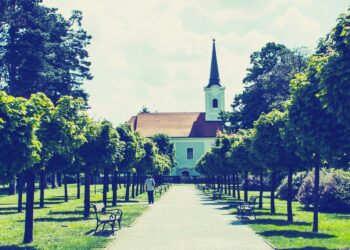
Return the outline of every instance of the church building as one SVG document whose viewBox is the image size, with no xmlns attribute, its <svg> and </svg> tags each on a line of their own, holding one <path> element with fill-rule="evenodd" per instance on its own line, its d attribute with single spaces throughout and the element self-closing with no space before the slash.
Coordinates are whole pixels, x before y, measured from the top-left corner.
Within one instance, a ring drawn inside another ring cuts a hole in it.
<svg viewBox="0 0 350 250">
<path fill-rule="evenodd" d="M 173 169 L 172 176 L 197 176 L 200 174 L 195 171 L 195 163 L 208 151 L 209 151 L 215 140 L 217 133 L 222 130 L 222 123 L 219 117 L 220 111 L 225 111 L 225 88 L 221 85 L 220 80 L 216 52 L 215 39 L 213 39 L 212 53 L 209 83 L 204 87 L 205 105 L 205 112 L 174 112 L 140 113 L 129 120 L 129 122 L 135 130 L 141 133 L 141 135 L 150 138 L 156 134 L 161 133 L 167 134 L 171 139 L 174 144 L 177 166 Z"/>
</svg>

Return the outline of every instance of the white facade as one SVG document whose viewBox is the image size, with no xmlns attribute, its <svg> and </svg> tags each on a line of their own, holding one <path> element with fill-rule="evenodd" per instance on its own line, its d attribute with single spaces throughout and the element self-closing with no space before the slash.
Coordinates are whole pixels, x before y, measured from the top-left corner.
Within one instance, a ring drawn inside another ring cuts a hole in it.
<svg viewBox="0 0 350 250">
<path fill-rule="evenodd" d="M 186 175 L 186 172 L 188 172 L 189 176 L 197 176 L 200 174 L 194 170 L 197 161 L 207 152 L 208 152 L 215 142 L 215 138 L 174 138 L 174 137 L 170 139 L 174 144 L 177 166 L 173 170 L 171 175 L 176 176 L 181 176 Z M 192 150 L 192 157 L 188 154 L 191 148 Z"/>
</svg>

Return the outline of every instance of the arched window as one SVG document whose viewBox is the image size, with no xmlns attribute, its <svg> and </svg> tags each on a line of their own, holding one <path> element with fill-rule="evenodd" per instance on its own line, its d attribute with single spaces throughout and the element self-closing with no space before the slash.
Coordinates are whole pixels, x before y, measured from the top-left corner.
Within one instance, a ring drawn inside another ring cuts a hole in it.
<svg viewBox="0 0 350 250">
<path fill-rule="evenodd" d="M 218 100 L 217 99 L 213 99 L 212 104 L 213 109 L 214 108 L 218 108 Z"/>
<path fill-rule="evenodd" d="M 181 175 L 184 177 L 189 177 L 190 175 L 189 171 L 182 171 Z"/>
</svg>

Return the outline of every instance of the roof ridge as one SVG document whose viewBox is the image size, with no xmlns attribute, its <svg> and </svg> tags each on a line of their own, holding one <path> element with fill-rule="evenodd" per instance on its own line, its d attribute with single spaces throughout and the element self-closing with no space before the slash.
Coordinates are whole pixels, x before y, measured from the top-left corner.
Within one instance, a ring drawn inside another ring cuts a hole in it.
<svg viewBox="0 0 350 250">
<path fill-rule="evenodd" d="M 140 113 L 137 115 L 157 115 L 172 114 L 201 114 L 206 112 L 151 112 L 149 113 Z"/>
</svg>

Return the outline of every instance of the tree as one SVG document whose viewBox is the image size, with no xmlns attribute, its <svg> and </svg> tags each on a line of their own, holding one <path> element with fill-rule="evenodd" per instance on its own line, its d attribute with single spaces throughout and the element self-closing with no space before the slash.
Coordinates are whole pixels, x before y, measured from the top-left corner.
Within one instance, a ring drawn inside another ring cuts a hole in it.
<svg viewBox="0 0 350 250">
<path fill-rule="evenodd" d="M 240 130 L 235 137 L 237 138 L 232 144 L 230 154 L 231 160 L 236 169 L 244 174 L 244 199 L 247 203 L 248 199 L 248 172 L 256 171 L 260 173 L 259 168 L 257 164 L 256 157 L 252 149 L 252 141 L 254 134 L 255 130 Z"/>
<path fill-rule="evenodd" d="M 111 123 L 107 121 L 103 121 L 100 126 L 100 130 L 96 140 L 97 140 L 97 145 L 101 154 L 99 157 L 99 165 L 103 170 L 104 179 L 103 180 L 103 201 L 106 208 L 107 204 L 107 192 L 109 183 L 108 178 L 109 174 L 114 171 L 123 158 L 123 144 L 120 143 L 118 134 Z M 113 188 L 113 204 L 116 204 L 116 186 L 114 183 Z"/>
<path fill-rule="evenodd" d="M 120 140 L 124 142 L 125 143 L 124 152 L 124 158 L 120 164 L 120 165 L 122 172 L 126 173 L 127 175 L 127 183 L 126 188 L 125 201 L 129 201 L 130 187 L 130 173 L 132 169 L 137 163 L 139 159 L 142 155 L 142 151 L 138 144 L 136 136 L 130 125 L 131 124 L 125 123 L 117 127 L 117 131 L 120 137 Z"/>
<path fill-rule="evenodd" d="M 158 147 L 158 153 L 165 157 L 165 156 L 169 158 L 170 162 L 170 169 L 169 171 L 175 167 L 177 163 L 176 160 L 175 152 L 174 147 L 174 143 L 172 142 L 171 141 L 169 136 L 165 134 L 157 134 L 152 137 L 152 139 L 156 144 L 157 149 Z"/>
<path fill-rule="evenodd" d="M 0 137 L 1 139 L 0 148 L 1 176 L 11 177 L 21 172 L 25 173 L 27 184 L 27 192 L 26 205 L 25 224 L 24 243 L 30 243 L 33 239 L 33 210 L 34 206 L 35 164 L 40 161 L 40 155 L 41 145 L 36 136 L 35 132 L 39 125 L 40 116 L 32 117 L 29 116 L 28 109 L 30 105 L 26 99 L 9 96 L 3 92 L 0 92 Z"/>
<path fill-rule="evenodd" d="M 334 115 L 340 123 L 342 123 L 347 129 L 349 134 L 350 126 L 350 115 L 348 111 L 350 110 L 350 83 L 349 79 L 350 71 L 350 63 L 349 59 L 350 47 L 349 40 L 350 42 L 350 33 L 349 29 L 350 23 L 350 7 L 347 12 L 340 15 L 337 24 L 328 36 L 328 40 L 324 43 L 327 45 L 323 48 L 329 57 L 324 66 L 322 67 L 320 79 L 320 86 L 321 90 L 319 95 L 321 102 L 328 112 Z"/>
<path fill-rule="evenodd" d="M 85 136 L 86 140 L 77 150 L 78 159 L 81 161 L 81 166 L 84 173 L 84 218 L 89 218 L 90 214 L 90 186 L 91 174 L 94 169 L 98 166 L 99 162 L 100 156 L 103 152 L 100 151 L 100 147 L 98 147 L 97 139 L 99 130 L 99 123 L 95 122 L 88 118 L 85 132 Z"/>
<path fill-rule="evenodd" d="M 145 106 L 142 106 L 140 113 L 150 113 L 149 109 Z"/>
<path fill-rule="evenodd" d="M 235 97 L 232 105 L 233 111 L 229 114 L 230 118 L 226 112 L 221 115 L 226 121 L 230 120 L 230 130 L 236 131 L 239 129 L 247 129 L 252 128 L 255 120 L 257 120 L 262 113 L 268 113 L 274 109 L 284 110 L 283 102 L 289 97 L 289 83 L 295 74 L 302 71 L 306 63 L 306 52 L 302 49 L 291 50 L 281 44 L 272 43 L 268 43 L 259 51 L 254 52 L 251 56 L 251 68 L 246 69 L 248 72 L 243 81 L 245 86 L 243 92 Z"/>
<path fill-rule="evenodd" d="M 299 150 L 305 159 L 313 157 L 313 164 L 315 168 L 314 205 L 314 210 L 313 231 L 317 233 L 318 229 L 319 192 L 319 174 L 321 165 L 324 160 L 331 162 L 339 153 L 339 148 L 343 148 L 350 140 L 348 134 L 344 133 L 345 129 L 344 125 L 339 123 L 337 119 L 325 109 L 318 97 L 320 93 L 320 78 L 322 69 L 328 59 L 328 55 L 323 53 L 313 56 L 310 60 L 307 68 L 304 73 L 298 74 L 291 82 L 291 99 L 288 105 L 289 124 L 293 132 L 296 136 L 297 143 L 299 144 Z"/>
<path fill-rule="evenodd" d="M 38 162 L 37 167 L 39 169 L 40 181 L 40 198 L 39 207 L 42 208 L 44 207 L 44 194 L 45 186 L 46 174 L 48 163 L 53 155 L 55 147 L 57 142 L 53 136 L 52 132 L 50 129 L 51 120 L 55 112 L 55 108 L 53 104 L 49 98 L 45 94 L 41 93 L 36 93 L 38 94 L 33 94 L 29 100 L 28 111 L 28 116 L 38 119 L 39 126 L 36 132 L 38 139 L 42 143 L 42 148 L 40 154 L 40 162 Z M 19 175 L 19 185 L 21 192 L 23 184 L 21 183 L 22 175 Z M 19 201 L 19 206 L 23 205 Z"/>
<path fill-rule="evenodd" d="M 271 188 L 270 205 L 271 213 L 275 214 L 275 195 L 274 197 L 277 181 L 277 175 L 281 170 L 282 163 L 282 159 L 284 155 L 284 146 L 281 139 L 280 134 L 280 130 L 283 126 L 283 113 L 277 110 L 273 110 L 273 111 L 267 114 L 262 114 L 259 118 L 254 124 L 256 132 L 254 136 L 253 142 L 253 146 L 255 153 L 263 167 L 270 170 L 271 180 Z"/>
<path fill-rule="evenodd" d="M 77 173 L 72 167 L 74 163 L 74 155 L 76 154 L 76 150 L 86 141 L 85 135 L 86 135 L 85 131 L 89 119 L 86 113 L 86 102 L 81 98 L 74 98 L 70 96 L 64 96 L 57 102 L 56 111 L 53 115 L 50 126 L 50 133 L 55 136 L 54 139 L 56 142 L 54 150 L 54 157 L 51 162 L 50 166 L 52 171 L 64 172 L 64 197 L 65 201 L 68 201 L 68 197 L 67 174 Z"/>
<path fill-rule="evenodd" d="M 0 0 L 0 52 L 1 86 L 11 94 L 17 96 L 29 98 L 32 93 L 43 92 L 55 103 L 64 95 L 71 95 L 75 97 L 81 97 L 87 100 L 87 95 L 81 88 L 83 81 L 92 79 L 89 69 L 90 63 L 87 59 L 88 55 L 86 47 L 90 42 L 91 37 L 82 28 L 82 13 L 79 11 L 74 11 L 71 17 L 67 20 L 61 15 L 57 13 L 57 9 L 49 8 L 42 5 L 40 0 L 22 0 L 16 1 Z"/>
</svg>

